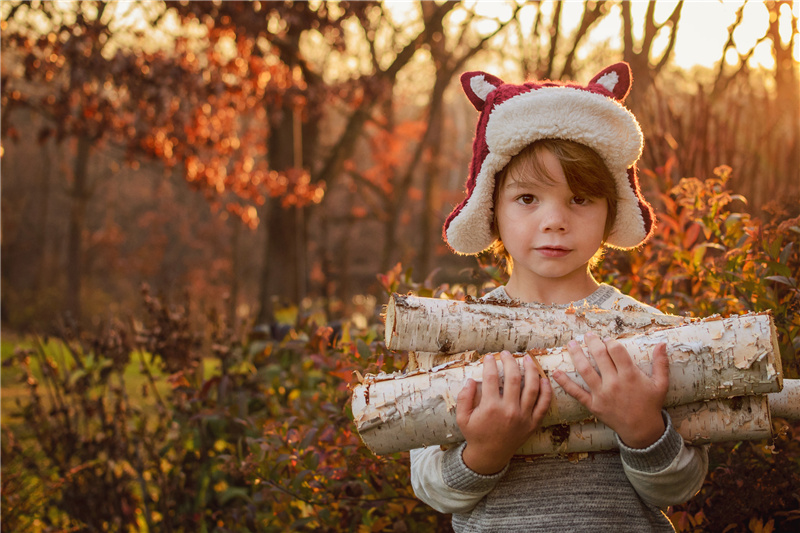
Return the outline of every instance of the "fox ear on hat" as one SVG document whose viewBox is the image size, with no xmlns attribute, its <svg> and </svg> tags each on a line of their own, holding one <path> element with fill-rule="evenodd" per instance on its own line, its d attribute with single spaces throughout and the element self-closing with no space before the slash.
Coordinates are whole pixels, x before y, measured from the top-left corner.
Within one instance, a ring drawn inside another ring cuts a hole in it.
<svg viewBox="0 0 800 533">
<path fill-rule="evenodd" d="M 463 89 L 469 100 L 478 111 L 482 111 L 488 94 L 496 88 L 504 83 L 501 79 L 493 75 L 478 71 L 465 72 L 460 78 Z"/>
<path fill-rule="evenodd" d="M 621 103 L 625 100 L 630 91 L 632 83 L 632 74 L 628 64 L 621 62 L 607 67 L 601 71 L 589 82 L 588 86 L 599 85 L 608 91 L 615 99 Z"/>
</svg>

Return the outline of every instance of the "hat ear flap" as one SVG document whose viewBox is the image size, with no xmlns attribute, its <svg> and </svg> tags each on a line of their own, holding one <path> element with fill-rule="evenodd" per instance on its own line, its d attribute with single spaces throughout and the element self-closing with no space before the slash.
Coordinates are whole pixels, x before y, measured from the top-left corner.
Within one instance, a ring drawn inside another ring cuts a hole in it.
<svg viewBox="0 0 800 533">
<path fill-rule="evenodd" d="M 637 167 L 634 165 L 627 169 L 628 180 L 629 184 L 635 195 L 638 203 L 638 207 L 642 218 L 643 228 L 645 235 L 642 242 L 646 241 L 652 235 L 655 225 L 655 214 L 653 208 L 642 195 L 639 183 Z"/>
<path fill-rule="evenodd" d="M 479 71 L 473 71 L 462 74 L 461 79 L 462 88 L 470 101 L 478 111 L 482 111 L 484 107 L 488 94 L 505 82 L 495 76 Z"/>
<path fill-rule="evenodd" d="M 632 82 L 632 74 L 629 65 L 624 62 L 620 62 L 605 68 L 600 72 L 589 82 L 589 86 L 594 85 L 598 85 L 602 87 L 612 95 L 618 102 L 623 102 L 627 96 L 631 88 Z"/>
</svg>

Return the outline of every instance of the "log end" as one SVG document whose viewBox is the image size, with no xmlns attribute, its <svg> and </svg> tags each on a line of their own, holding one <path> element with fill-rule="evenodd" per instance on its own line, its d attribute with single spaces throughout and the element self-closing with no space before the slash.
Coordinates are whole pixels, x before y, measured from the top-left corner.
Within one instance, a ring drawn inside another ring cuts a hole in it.
<svg viewBox="0 0 800 533">
<path fill-rule="evenodd" d="M 772 314 L 768 315 L 770 331 L 770 340 L 774 357 L 774 364 L 777 375 L 777 382 L 780 391 L 783 387 L 783 382 L 782 361 L 777 331 Z"/>
<path fill-rule="evenodd" d="M 387 348 L 391 350 L 395 349 L 393 342 L 395 338 L 396 312 L 397 299 L 404 298 L 395 292 L 390 298 L 385 310 L 385 341 Z"/>
</svg>

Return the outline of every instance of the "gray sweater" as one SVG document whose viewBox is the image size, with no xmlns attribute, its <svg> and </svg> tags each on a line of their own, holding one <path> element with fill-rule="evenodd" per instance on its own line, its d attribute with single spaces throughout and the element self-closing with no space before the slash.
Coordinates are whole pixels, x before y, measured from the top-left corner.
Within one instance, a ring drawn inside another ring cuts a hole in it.
<svg viewBox="0 0 800 533">
<path fill-rule="evenodd" d="M 461 457 L 465 444 L 446 450 L 434 447 L 411 451 L 411 484 L 419 498 L 441 512 L 453 514 L 452 525 L 456 532 L 523 531 L 674 531 L 662 509 L 687 500 L 698 491 L 707 473 L 708 463 L 706 447 L 687 446 L 673 427 L 668 415 L 662 411 L 667 427 L 660 440 L 645 449 L 631 449 L 618 440 L 619 450 L 588 454 L 580 458 L 556 456 L 537 456 L 515 457 L 503 471 L 491 476 L 477 474 L 466 466 Z M 621 293 L 609 285 L 602 285 L 590 296 L 576 305 L 586 303 L 607 309 L 616 306 L 639 306 L 653 312 L 657 311 Z M 502 287 L 489 294 L 486 298 L 508 299 Z"/>
</svg>

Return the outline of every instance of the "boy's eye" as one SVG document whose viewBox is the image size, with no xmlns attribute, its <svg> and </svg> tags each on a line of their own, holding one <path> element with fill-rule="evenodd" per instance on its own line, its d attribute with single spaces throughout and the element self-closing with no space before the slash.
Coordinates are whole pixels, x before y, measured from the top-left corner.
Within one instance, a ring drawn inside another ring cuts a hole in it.
<svg viewBox="0 0 800 533">
<path fill-rule="evenodd" d="M 534 195 L 530 194 L 525 194 L 518 197 L 517 200 L 520 203 L 527 205 L 534 203 L 536 197 Z"/>
<path fill-rule="evenodd" d="M 586 198 L 578 196 L 574 196 L 572 200 L 574 204 L 580 205 L 584 205 L 590 201 Z"/>
</svg>

